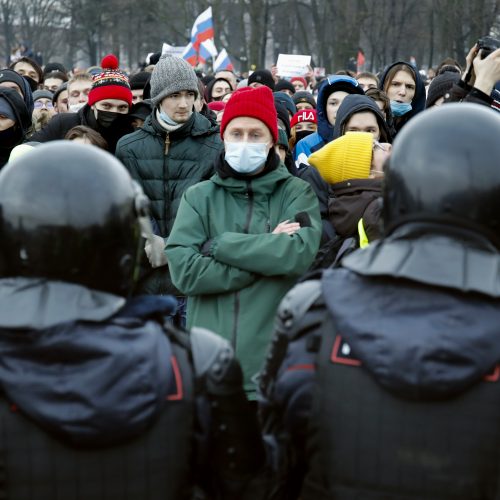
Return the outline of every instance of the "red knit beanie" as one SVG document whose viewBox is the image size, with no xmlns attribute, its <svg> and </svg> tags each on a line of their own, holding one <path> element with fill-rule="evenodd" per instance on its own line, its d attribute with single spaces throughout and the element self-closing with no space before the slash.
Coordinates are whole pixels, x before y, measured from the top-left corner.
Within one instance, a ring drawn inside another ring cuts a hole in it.
<svg viewBox="0 0 500 500">
<path fill-rule="evenodd" d="M 295 76 L 297 77 L 292 77 L 290 80 L 293 85 L 294 80 L 295 81 L 299 81 L 302 82 L 305 89 L 307 89 L 308 84 L 305 78 L 300 76 Z"/>
<path fill-rule="evenodd" d="M 132 104 L 132 92 L 131 92 L 128 78 L 123 72 L 119 70 L 119 66 L 118 59 L 112 53 L 102 58 L 101 65 L 103 72 L 96 74 L 93 78 L 93 83 L 88 98 L 89 107 L 99 101 L 106 99 L 116 99 L 126 101 L 130 108 Z"/>
<path fill-rule="evenodd" d="M 309 122 L 317 124 L 317 114 L 316 110 L 312 109 L 305 109 L 297 112 L 292 118 L 290 124 L 291 129 L 299 123 L 305 122 Z"/>
<path fill-rule="evenodd" d="M 273 142 L 277 144 L 278 138 L 277 114 L 274 102 L 273 93 L 267 86 L 261 86 L 256 88 L 244 87 L 234 92 L 225 107 L 223 116 L 220 127 L 221 137 L 223 138 L 224 132 L 230 121 L 238 117 L 243 116 L 255 118 L 261 121 L 267 126 L 271 133 L 273 138 Z"/>
</svg>

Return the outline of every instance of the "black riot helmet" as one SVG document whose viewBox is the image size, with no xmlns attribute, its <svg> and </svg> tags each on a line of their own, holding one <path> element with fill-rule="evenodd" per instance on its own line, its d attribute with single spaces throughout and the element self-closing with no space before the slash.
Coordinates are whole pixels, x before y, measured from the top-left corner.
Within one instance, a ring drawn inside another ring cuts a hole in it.
<svg viewBox="0 0 500 500">
<path fill-rule="evenodd" d="M 383 194 L 384 201 L 383 216 L 385 234 L 389 234 L 397 227 L 407 222 L 435 222 L 474 230 L 486 236 L 500 250 L 500 115 L 486 107 L 474 104 L 450 104 L 426 111 L 413 119 L 403 128 L 395 141 L 391 157 L 386 167 Z"/>
<path fill-rule="evenodd" d="M 90 288 L 125 296 L 130 292 L 141 248 L 140 218 L 147 213 L 147 200 L 121 163 L 115 157 L 93 146 L 77 144 L 71 141 L 55 141 L 38 147 L 10 163 L 0 171 L 0 274 L 5 277 L 14 276 L 36 277 L 81 284 Z"/>
</svg>

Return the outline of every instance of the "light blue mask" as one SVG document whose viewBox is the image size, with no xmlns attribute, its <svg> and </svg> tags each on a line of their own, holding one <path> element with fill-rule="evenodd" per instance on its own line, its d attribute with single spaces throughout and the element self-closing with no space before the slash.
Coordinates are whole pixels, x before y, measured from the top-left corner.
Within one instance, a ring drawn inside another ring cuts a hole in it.
<svg viewBox="0 0 500 500">
<path fill-rule="evenodd" d="M 180 124 L 175 121 L 166 113 L 160 108 L 160 112 L 159 115 L 162 120 L 166 123 L 171 126 L 176 126 Z"/>
<path fill-rule="evenodd" d="M 268 152 L 268 143 L 232 142 L 225 142 L 225 161 L 237 172 L 243 174 L 251 174 L 259 170 L 266 163 Z"/>
<path fill-rule="evenodd" d="M 404 115 L 413 109 L 411 103 L 402 103 L 394 101 L 391 101 L 390 104 L 392 112 L 395 117 L 399 117 Z"/>
</svg>

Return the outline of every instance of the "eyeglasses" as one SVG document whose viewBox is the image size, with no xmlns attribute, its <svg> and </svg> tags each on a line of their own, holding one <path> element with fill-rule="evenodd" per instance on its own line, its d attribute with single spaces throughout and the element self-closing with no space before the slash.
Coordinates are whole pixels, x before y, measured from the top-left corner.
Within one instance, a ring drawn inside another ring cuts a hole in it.
<svg viewBox="0 0 500 500">
<path fill-rule="evenodd" d="M 36 100 L 34 104 L 34 108 L 37 109 L 45 108 L 48 109 L 53 109 L 54 106 L 53 106 L 52 102 L 50 102 L 44 103 L 39 100 Z"/>
</svg>

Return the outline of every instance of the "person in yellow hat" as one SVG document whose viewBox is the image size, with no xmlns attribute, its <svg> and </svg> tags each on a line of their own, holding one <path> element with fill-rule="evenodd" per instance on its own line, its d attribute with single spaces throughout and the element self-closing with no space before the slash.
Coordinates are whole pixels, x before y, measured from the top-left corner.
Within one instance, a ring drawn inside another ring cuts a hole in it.
<svg viewBox="0 0 500 500">
<path fill-rule="evenodd" d="M 372 134 L 367 132 L 347 132 L 346 134 L 329 143 L 309 157 L 309 164 L 316 169 L 329 186 L 328 217 L 336 232 L 337 236 L 326 243 L 319 252 L 313 267 L 327 267 L 337 262 L 345 255 L 356 248 L 365 246 L 370 242 L 380 237 L 379 221 L 381 209 L 381 192 L 384 164 L 391 152 L 392 144 L 375 142 Z"/>
</svg>

